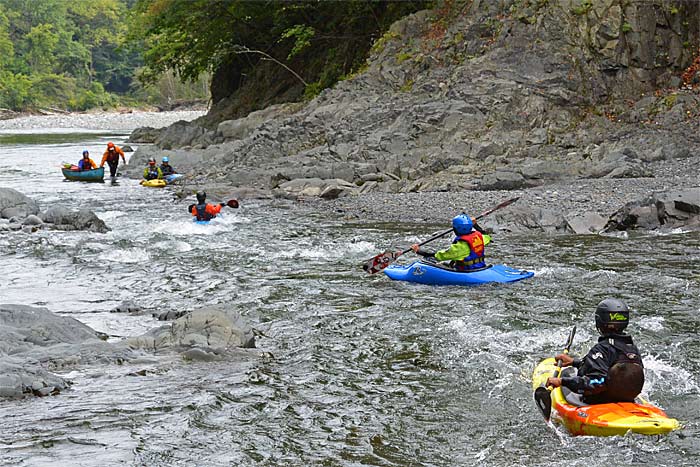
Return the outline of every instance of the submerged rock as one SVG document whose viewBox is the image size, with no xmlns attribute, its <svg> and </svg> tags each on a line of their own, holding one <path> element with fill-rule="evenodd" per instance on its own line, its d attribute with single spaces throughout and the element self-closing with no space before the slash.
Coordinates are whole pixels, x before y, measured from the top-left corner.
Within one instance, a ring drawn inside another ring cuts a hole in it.
<svg viewBox="0 0 700 467">
<path fill-rule="evenodd" d="M 127 344 L 134 349 L 144 349 L 154 351 L 176 348 L 199 348 L 219 354 L 235 348 L 255 348 L 254 336 L 251 327 L 241 318 L 240 314 L 232 310 L 227 310 L 219 308 L 202 308 L 177 319 L 172 325 L 160 327 L 152 330 L 141 336 L 127 339 Z"/>
</svg>

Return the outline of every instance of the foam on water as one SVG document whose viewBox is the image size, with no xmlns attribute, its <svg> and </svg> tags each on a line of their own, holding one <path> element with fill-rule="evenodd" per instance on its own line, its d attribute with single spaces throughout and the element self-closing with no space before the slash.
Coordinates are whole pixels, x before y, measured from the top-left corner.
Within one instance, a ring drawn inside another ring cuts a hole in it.
<svg viewBox="0 0 700 467">
<path fill-rule="evenodd" d="M 99 261 L 125 263 L 142 263 L 150 260 L 151 256 L 148 252 L 140 249 L 114 249 L 101 252 L 98 257 Z"/>
</svg>

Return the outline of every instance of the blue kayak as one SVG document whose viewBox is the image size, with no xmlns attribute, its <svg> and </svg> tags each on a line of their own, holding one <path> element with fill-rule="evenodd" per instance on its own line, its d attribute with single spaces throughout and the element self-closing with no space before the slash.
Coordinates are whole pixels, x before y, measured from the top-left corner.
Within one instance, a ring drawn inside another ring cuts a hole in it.
<svg viewBox="0 0 700 467">
<path fill-rule="evenodd" d="M 197 220 L 197 218 L 195 217 L 193 217 L 193 222 L 197 224 L 203 225 L 207 225 L 214 219 L 222 217 L 223 215 L 220 213 L 215 217 L 209 220 Z"/>
<path fill-rule="evenodd" d="M 494 282 L 499 283 L 507 283 L 522 280 L 534 276 L 534 272 L 516 269 L 500 264 L 488 266 L 484 268 L 467 272 L 460 272 L 439 264 L 433 264 L 421 261 L 417 261 L 407 266 L 391 265 L 384 269 L 385 275 L 394 280 L 411 282 L 429 285 L 475 285 Z"/>
</svg>

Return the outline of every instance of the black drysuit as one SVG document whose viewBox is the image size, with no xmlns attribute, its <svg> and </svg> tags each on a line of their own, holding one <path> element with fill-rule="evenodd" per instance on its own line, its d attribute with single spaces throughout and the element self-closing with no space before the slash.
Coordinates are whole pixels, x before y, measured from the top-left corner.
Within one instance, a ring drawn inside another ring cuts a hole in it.
<svg viewBox="0 0 700 467">
<path fill-rule="evenodd" d="M 632 340 L 631 336 L 624 334 L 602 335 L 596 344 L 582 360 L 574 359 L 572 366 L 578 369 L 577 375 L 572 377 L 563 376 L 561 379 L 562 385 L 584 396 L 584 401 L 590 404 L 610 402 L 605 394 L 609 369 L 616 363 L 635 363 L 643 367 L 641 356 L 638 349 Z"/>
</svg>

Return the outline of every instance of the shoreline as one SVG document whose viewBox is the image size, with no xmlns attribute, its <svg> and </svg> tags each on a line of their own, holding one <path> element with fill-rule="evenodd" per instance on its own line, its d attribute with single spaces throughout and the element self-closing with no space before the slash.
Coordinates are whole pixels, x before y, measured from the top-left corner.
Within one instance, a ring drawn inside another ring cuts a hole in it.
<svg viewBox="0 0 700 467">
<path fill-rule="evenodd" d="M 60 128 L 94 130 L 121 130 L 130 132 L 139 127 L 148 127 L 161 128 L 166 127 L 179 120 L 191 121 L 206 114 L 207 110 L 150 111 L 131 109 L 127 111 L 101 111 L 77 112 L 64 114 L 42 115 L 25 115 L 20 117 L 7 119 L 0 119 L 0 132 L 16 130 L 27 132 L 34 130 L 40 131 L 47 128 L 55 129 Z"/>
</svg>

